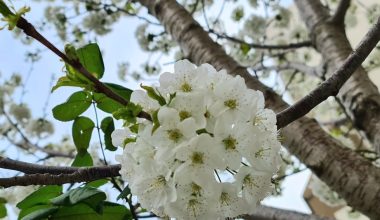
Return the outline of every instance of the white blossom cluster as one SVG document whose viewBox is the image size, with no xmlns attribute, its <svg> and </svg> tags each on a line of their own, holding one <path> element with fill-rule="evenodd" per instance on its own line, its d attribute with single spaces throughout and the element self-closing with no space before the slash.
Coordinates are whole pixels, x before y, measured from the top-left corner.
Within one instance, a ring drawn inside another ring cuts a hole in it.
<svg viewBox="0 0 380 220">
<path fill-rule="evenodd" d="M 124 146 L 124 154 L 117 158 L 121 165 L 121 175 L 128 183 L 133 195 L 137 196 L 142 206 L 160 216 L 168 216 L 179 219 L 221 219 L 252 213 L 259 202 L 273 191 L 271 179 L 278 169 L 280 162 L 279 151 L 281 146 L 277 138 L 276 117 L 274 111 L 264 108 L 264 98 L 262 93 L 247 88 L 243 78 L 230 76 L 224 70 L 217 72 L 209 63 L 196 67 L 186 59 L 175 63 L 175 73 L 163 73 L 160 77 L 160 86 L 153 88 L 158 96 L 165 100 L 158 102 L 159 98 L 151 98 L 145 91 L 137 90 L 132 93 L 131 102 L 141 105 L 144 110 L 152 115 L 153 121 L 138 119 L 138 130 L 135 125 L 113 131 L 112 139 L 114 146 Z"/>
</svg>

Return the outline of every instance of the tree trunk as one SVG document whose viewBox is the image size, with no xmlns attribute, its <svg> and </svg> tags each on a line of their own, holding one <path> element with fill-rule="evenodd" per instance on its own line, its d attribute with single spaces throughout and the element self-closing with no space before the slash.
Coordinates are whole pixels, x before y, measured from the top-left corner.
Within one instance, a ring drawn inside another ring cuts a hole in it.
<svg viewBox="0 0 380 220">
<path fill-rule="evenodd" d="M 315 120 L 304 117 L 294 122 L 282 130 L 285 137 L 285 144 L 291 153 L 295 155 L 312 170 L 321 179 L 329 185 L 332 189 L 336 191 L 354 208 L 375 219 L 380 215 L 380 209 L 377 207 L 380 202 L 380 170 L 372 165 L 366 160 L 343 146 L 323 131 Z M 156 17 L 165 27 L 165 28 L 179 44 L 187 58 L 198 64 L 205 63 L 209 63 L 218 69 L 226 69 L 230 74 L 242 76 L 245 80 L 248 87 L 262 91 L 266 98 L 266 104 L 271 108 L 277 111 L 284 109 L 288 105 L 279 96 L 248 73 L 247 69 L 241 66 L 233 59 L 225 53 L 221 46 L 214 42 L 196 21 L 192 17 L 187 11 L 174 0 L 139 0 L 139 2 L 148 8 L 150 13 Z"/>
<path fill-rule="evenodd" d="M 266 206 L 259 206 L 254 214 L 250 215 L 243 216 L 243 219 L 248 220 L 332 220 L 331 218 L 321 217 L 313 215 L 303 214 L 298 212 L 280 209 L 273 208 Z"/>
<path fill-rule="evenodd" d="M 345 31 L 344 23 L 334 23 L 329 13 L 319 0 L 296 0 L 295 2 L 303 19 L 306 23 L 306 25 L 309 30 L 311 38 L 316 49 L 320 52 L 327 67 L 327 76 L 330 76 L 352 52 L 352 48 L 347 38 Z M 361 66 L 343 86 L 339 92 L 338 97 L 353 120 L 356 127 L 364 131 L 378 153 L 380 153 L 380 95 L 378 89 L 369 78 L 367 73 Z"/>
</svg>

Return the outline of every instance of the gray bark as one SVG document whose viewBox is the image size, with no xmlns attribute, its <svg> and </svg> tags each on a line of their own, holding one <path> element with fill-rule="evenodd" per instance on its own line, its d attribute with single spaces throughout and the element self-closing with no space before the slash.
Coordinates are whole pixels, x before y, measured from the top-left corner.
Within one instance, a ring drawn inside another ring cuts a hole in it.
<svg viewBox="0 0 380 220">
<path fill-rule="evenodd" d="M 288 210 L 278 209 L 266 206 L 259 206 L 254 214 L 250 215 L 242 216 L 246 220 L 332 220 L 331 218 L 321 217 L 314 215 L 303 214 L 298 212 Z"/>
<path fill-rule="evenodd" d="M 380 209 L 377 207 L 380 202 L 380 169 L 373 166 L 367 161 L 350 150 L 343 146 L 323 131 L 315 120 L 304 117 L 283 129 L 283 133 L 285 137 L 285 144 L 291 153 L 295 155 L 312 170 L 321 179 L 328 184 L 331 188 L 339 193 L 354 208 L 375 219 L 380 215 Z M 205 63 L 209 63 L 218 69 L 226 69 L 230 74 L 242 76 L 246 81 L 247 86 L 262 91 L 266 98 L 266 104 L 275 111 L 279 111 L 287 107 L 287 104 L 275 93 L 250 75 L 247 70 L 226 54 L 222 47 L 214 42 L 196 21 L 192 18 L 190 14 L 174 0 L 159 0 L 155 1 L 147 0 L 139 0 L 139 2 L 148 8 L 151 14 L 155 16 L 165 27 L 165 28 L 179 44 L 187 57 L 197 64 Z"/>
<path fill-rule="evenodd" d="M 326 9 L 319 0 L 296 0 L 295 2 L 306 25 L 308 27 L 312 41 L 318 51 L 320 52 L 327 67 L 327 76 L 331 75 L 349 55 L 353 51 L 345 32 L 344 24 L 335 22 L 334 17 L 331 17 Z M 361 66 L 345 84 L 341 89 L 337 97 L 341 100 L 353 120 L 356 127 L 363 130 L 373 145 L 377 152 L 380 152 L 380 94 L 377 88 L 369 78 L 367 73 Z"/>
</svg>

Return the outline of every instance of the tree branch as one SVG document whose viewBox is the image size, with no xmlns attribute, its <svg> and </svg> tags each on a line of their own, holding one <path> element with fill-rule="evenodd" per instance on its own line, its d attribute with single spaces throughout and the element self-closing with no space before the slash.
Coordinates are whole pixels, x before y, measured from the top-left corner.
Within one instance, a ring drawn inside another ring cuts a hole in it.
<svg viewBox="0 0 380 220">
<path fill-rule="evenodd" d="M 347 12 L 350 5 L 351 0 L 340 0 L 339 4 L 335 12 L 331 18 L 328 20 L 333 24 L 339 26 L 343 26 L 344 24 L 345 16 Z"/>
<path fill-rule="evenodd" d="M 331 218 L 321 217 L 315 215 L 311 215 L 305 214 L 299 212 L 281 209 L 266 206 L 260 205 L 262 206 L 258 206 L 254 214 L 250 215 L 246 215 L 242 216 L 243 219 L 248 220 L 287 220 L 291 219 L 302 220 L 332 220 Z"/>
<path fill-rule="evenodd" d="M 315 77 L 319 77 L 319 69 L 316 67 L 312 67 L 300 62 L 291 62 L 287 61 L 285 62 L 277 65 L 269 66 L 264 66 L 261 62 L 260 65 L 254 66 L 252 68 L 257 71 L 270 70 L 280 71 L 287 70 L 296 70 L 299 72 Z"/>
<path fill-rule="evenodd" d="M 316 49 L 320 54 L 326 66 L 326 75 L 329 76 L 343 63 L 352 51 L 352 48 L 344 29 L 330 23 L 328 19 L 330 18 L 329 12 L 323 5 L 320 0 L 295 0 L 295 4 L 299 10 L 301 17 L 305 22 Z M 378 88 L 370 79 L 367 71 L 363 68 L 359 67 L 343 86 L 340 90 L 338 97 L 353 120 L 353 125 L 357 128 L 363 131 L 376 150 L 380 153 L 380 94 Z"/>
<path fill-rule="evenodd" d="M 54 174 L 67 174 L 75 172 L 79 169 L 75 167 L 48 166 L 31 163 L 29 163 L 15 160 L 8 158 L 7 158 L 0 156 L 0 168 L 11 170 L 19 171 L 28 174 L 37 174 L 37 173 L 41 174 L 45 173 Z"/>
<path fill-rule="evenodd" d="M 32 185 L 56 185 L 67 183 L 86 182 L 102 178 L 113 177 L 119 176 L 120 165 L 103 166 L 87 168 L 66 167 L 52 166 L 48 166 L 33 164 L 2 157 L 0 155 L 0 168 L 15 170 L 30 174 L 22 176 L 9 178 L 0 178 L 0 186 L 4 187 Z M 311 220 L 329 220 L 312 215 L 303 214 L 298 212 L 280 209 L 264 206 L 259 206 L 254 213 L 255 214 L 242 216 L 244 219 L 267 220 L 275 219 L 282 220 L 288 219 Z"/>
<path fill-rule="evenodd" d="M 70 59 L 50 42 L 35 29 L 35 27 L 22 17 L 20 17 L 17 22 L 17 27 L 23 30 L 25 34 L 35 39 L 53 52 L 58 56 L 66 63 L 70 65 L 82 74 L 93 83 L 95 91 L 101 92 L 106 95 L 110 98 L 122 104 L 123 105 L 127 105 L 129 102 L 119 95 L 111 90 L 111 89 L 101 82 L 95 77 L 77 60 Z M 150 120 L 152 119 L 148 113 L 141 111 L 138 116 L 139 117 L 144 118 Z"/>
<path fill-rule="evenodd" d="M 209 33 L 211 33 L 215 35 L 219 38 L 227 39 L 228 40 L 235 43 L 244 44 L 250 47 L 250 48 L 259 49 L 271 49 L 280 50 L 295 49 L 305 47 L 311 47 L 312 45 L 311 41 L 306 41 L 297 43 L 293 43 L 282 45 L 272 45 L 258 44 L 245 42 L 245 41 L 225 34 L 221 34 L 216 32 L 212 29 L 209 29 Z"/>
<path fill-rule="evenodd" d="M 36 145 L 32 143 L 29 139 L 18 126 L 10 117 L 5 111 L 4 109 L 0 109 L 5 117 L 10 124 L 14 127 L 21 137 L 25 144 L 21 143 L 18 143 L 10 138 L 6 133 L 2 134 L 7 138 L 8 141 L 17 147 L 30 152 L 30 150 L 40 151 L 47 154 L 48 156 L 53 157 L 59 157 L 74 158 L 74 154 L 68 153 L 60 152 L 44 148 Z"/>
<path fill-rule="evenodd" d="M 23 176 L 18 176 L 7 178 L 0 178 L 0 186 L 6 188 L 13 186 L 43 185 L 61 185 L 67 183 L 71 183 L 88 182 L 104 178 L 120 176 L 119 172 L 120 168 L 120 165 L 108 165 L 110 166 L 105 166 L 82 168 L 63 167 L 43 166 L 35 166 L 28 171 L 34 170 L 38 172 L 35 174 L 27 174 Z M 11 165 L 14 167 L 11 169 L 21 169 L 17 167 L 24 164 L 18 164 L 16 165 Z M 52 173 L 42 172 L 44 171 L 48 171 Z M 6 166 L 10 166 L 9 164 Z M 57 174 L 50 174 L 55 173 Z"/>
<path fill-rule="evenodd" d="M 301 117 L 305 115 L 316 106 L 325 100 L 330 96 L 336 96 L 343 85 L 350 77 L 354 73 L 356 69 L 360 67 L 362 63 L 367 57 L 376 45 L 380 40 L 380 16 L 376 23 L 368 32 L 359 44 L 357 48 L 350 55 L 339 68 L 334 72 L 332 76 L 321 84 L 319 86 L 306 96 L 293 105 L 289 107 L 277 114 L 277 124 L 278 128 L 284 127 L 290 123 Z"/>
</svg>

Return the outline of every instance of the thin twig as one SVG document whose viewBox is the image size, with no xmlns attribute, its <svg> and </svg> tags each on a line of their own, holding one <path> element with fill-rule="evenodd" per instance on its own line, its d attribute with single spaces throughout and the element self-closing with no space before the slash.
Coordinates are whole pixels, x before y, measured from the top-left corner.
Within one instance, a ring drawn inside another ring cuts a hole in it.
<svg viewBox="0 0 380 220">
<path fill-rule="evenodd" d="M 336 96 L 343 85 L 350 77 L 355 71 L 362 63 L 380 40 L 380 16 L 375 25 L 370 29 L 366 35 L 359 44 L 358 46 L 349 56 L 337 70 L 333 73 L 331 77 L 319 85 L 319 86 L 306 96 L 297 102 L 293 105 L 289 107 L 277 114 L 277 127 L 280 128 L 284 127 L 295 120 L 303 116 L 316 106 L 325 100 L 330 96 Z"/>
<path fill-rule="evenodd" d="M 194 2 L 194 7 L 193 8 L 190 12 L 190 13 L 192 16 L 195 12 L 197 8 L 200 1 L 201 0 L 196 0 L 195 4 Z"/>
<path fill-rule="evenodd" d="M 266 66 L 261 63 L 259 65 L 251 67 L 257 71 L 268 70 L 282 71 L 285 70 L 296 70 L 299 72 L 315 77 L 319 77 L 319 68 L 317 67 L 312 67 L 300 62 L 292 62 L 286 61 L 286 62 L 276 65 L 270 66 Z"/>
<path fill-rule="evenodd" d="M 4 109 L 1 109 L 2 114 L 4 115 L 8 122 L 17 132 L 21 137 L 25 144 L 18 143 L 14 142 L 12 142 L 14 145 L 27 151 L 33 150 L 38 151 L 40 151 L 47 154 L 52 157 L 58 157 L 75 158 L 73 157 L 75 156 L 70 153 L 59 152 L 38 146 L 37 145 L 32 143 L 29 139 L 19 127 L 11 118 L 6 112 Z M 7 134 L 5 136 L 8 138 Z M 7 139 L 10 140 L 10 139 L 11 138 Z"/>
<path fill-rule="evenodd" d="M 95 77 L 86 69 L 84 67 L 78 60 L 72 59 L 69 58 L 51 43 L 35 29 L 35 27 L 22 17 L 20 17 L 17 23 L 17 27 L 23 30 L 25 34 L 35 39 L 48 48 L 62 59 L 66 63 L 70 65 L 82 74 L 93 83 L 95 91 L 100 92 L 106 95 L 110 98 L 126 106 L 129 102 L 119 95 L 111 90 L 111 89 L 101 82 Z M 141 111 L 138 117 L 150 120 L 152 119 L 148 113 Z"/>
<path fill-rule="evenodd" d="M 246 41 L 233 37 L 232 37 L 226 34 L 221 34 L 216 32 L 212 29 L 209 29 L 208 32 L 215 35 L 219 38 L 221 38 L 229 40 L 235 43 L 244 44 L 250 47 L 250 48 L 261 49 L 273 49 L 280 50 L 295 49 L 304 47 L 308 47 L 312 46 L 312 42 L 310 41 L 305 41 L 296 43 L 292 43 L 283 45 L 273 45 L 259 44 L 244 42 Z"/>
</svg>

